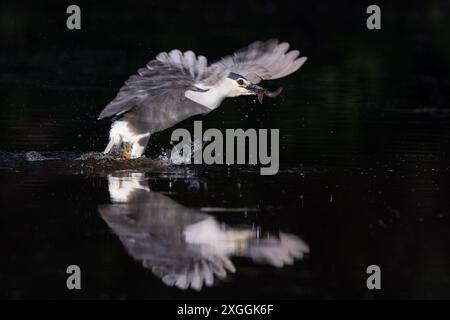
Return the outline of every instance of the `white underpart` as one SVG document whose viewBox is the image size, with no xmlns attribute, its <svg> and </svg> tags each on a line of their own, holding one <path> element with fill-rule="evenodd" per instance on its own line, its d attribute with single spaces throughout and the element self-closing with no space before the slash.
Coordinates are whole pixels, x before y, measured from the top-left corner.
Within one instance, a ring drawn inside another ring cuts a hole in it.
<svg viewBox="0 0 450 320">
<path fill-rule="evenodd" d="M 213 87 L 200 89 L 210 89 L 205 92 L 189 90 L 185 92 L 185 96 L 189 99 L 212 110 L 218 107 L 225 98 L 230 97 L 234 97 L 242 95 L 253 94 L 243 87 L 239 86 L 235 80 L 228 78 L 223 78 L 218 84 Z"/>
<path fill-rule="evenodd" d="M 145 150 L 150 134 L 151 133 L 137 134 L 131 130 L 129 125 L 127 121 L 123 120 L 120 120 L 113 123 L 111 127 L 110 134 L 110 140 L 104 152 L 105 153 L 109 153 L 113 146 L 118 146 L 123 143 L 131 144 L 131 158 L 137 158 L 141 157 Z"/>
</svg>

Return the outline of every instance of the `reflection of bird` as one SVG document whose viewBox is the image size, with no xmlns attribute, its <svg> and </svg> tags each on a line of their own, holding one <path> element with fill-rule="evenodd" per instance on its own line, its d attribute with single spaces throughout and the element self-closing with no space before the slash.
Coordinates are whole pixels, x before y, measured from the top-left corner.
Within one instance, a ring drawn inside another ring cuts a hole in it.
<svg viewBox="0 0 450 320">
<path fill-rule="evenodd" d="M 215 277 L 224 278 L 228 272 L 235 272 L 235 267 L 229 257 L 235 255 L 252 258 L 255 262 L 268 263 L 278 267 L 293 263 L 294 258 L 302 258 L 305 253 L 309 252 L 308 246 L 296 236 L 282 233 L 279 237 L 270 236 L 259 240 L 254 230 L 241 228 L 237 229 L 221 224 L 213 217 L 194 209 L 183 206 L 167 196 L 150 190 L 143 174 L 135 173 L 126 176 L 108 176 L 109 190 L 112 204 L 99 206 L 99 212 L 112 230 L 118 236 L 130 255 L 163 280 L 165 284 L 183 289 L 190 288 L 200 290 L 204 285 L 211 286 Z"/>
<path fill-rule="evenodd" d="M 124 155 L 135 159 L 142 155 L 152 133 L 166 129 L 187 118 L 194 115 L 207 113 L 218 107 L 225 98 L 243 95 L 257 95 L 261 103 L 263 95 L 274 96 L 280 92 L 271 93 L 257 85 L 261 80 L 282 78 L 298 70 L 306 60 L 306 57 L 299 57 L 299 51 L 295 50 L 289 51 L 289 43 L 279 43 L 276 39 L 265 42 L 256 42 L 245 48 L 210 65 L 204 56 L 196 56 L 191 50 L 182 53 L 178 50 L 161 53 L 144 68 L 138 69 L 138 75 L 131 76 L 119 92 L 115 99 L 109 103 L 101 113 L 99 119 L 113 116 L 115 121 L 112 125 L 110 132 L 110 140 L 105 150 L 106 154 L 123 144 L 127 146 L 127 150 Z"/>
</svg>

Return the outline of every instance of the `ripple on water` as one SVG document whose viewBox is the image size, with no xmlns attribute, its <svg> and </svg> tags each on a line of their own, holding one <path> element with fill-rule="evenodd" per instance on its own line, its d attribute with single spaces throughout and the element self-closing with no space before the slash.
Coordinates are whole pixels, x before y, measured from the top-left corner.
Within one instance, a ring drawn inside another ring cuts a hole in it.
<svg viewBox="0 0 450 320">
<path fill-rule="evenodd" d="M 80 171 L 84 172 L 88 170 L 94 173 L 97 172 L 121 170 L 156 170 L 163 167 L 168 164 L 161 161 L 153 160 L 148 158 L 132 159 L 125 159 L 115 155 L 108 155 L 101 152 L 89 152 L 85 153 L 77 152 L 67 152 L 63 151 L 57 152 L 40 152 L 36 151 L 14 152 L 0 151 L 0 167 L 7 168 L 17 168 L 19 167 L 23 169 L 40 167 L 61 172 L 72 173 Z"/>
</svg>

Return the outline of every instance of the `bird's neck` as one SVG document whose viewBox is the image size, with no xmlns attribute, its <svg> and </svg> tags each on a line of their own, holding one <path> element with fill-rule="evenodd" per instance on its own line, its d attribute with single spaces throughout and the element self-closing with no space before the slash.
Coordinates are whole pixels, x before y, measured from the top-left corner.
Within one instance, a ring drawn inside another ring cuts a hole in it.
<svg viewBox="0 0 450 320">
<path fill-rule="evenodd" d="M 226 83 L 222 83 L 218 85 L 211 88 L 206 92 L 202 92 L 189 90 L 185 92 L 185 96 L 189 99 L 212 110 L 218 107 L 225 98 L 231 96 L 231 89 Z"/>
</svg>

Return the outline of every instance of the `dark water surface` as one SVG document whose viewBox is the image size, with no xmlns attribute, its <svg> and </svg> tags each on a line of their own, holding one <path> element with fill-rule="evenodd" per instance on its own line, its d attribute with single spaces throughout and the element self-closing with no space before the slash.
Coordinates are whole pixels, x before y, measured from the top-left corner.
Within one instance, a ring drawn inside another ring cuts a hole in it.
<svg viewBox="0 0 450 320">
<path fill-rule="evenodd" d="M 450 56 L 448 15 L 439 1 L 406 8 L 386 7 L 382 30 L 375 34 L 364 29 L 365 5 L 352 7 L 338 20 L 332 13 L 343 9 L 326 5 L 308 5 L 294 12 L 295 4 L 252 7 L 252 13 L 233 15 L 223 8 L 207 9 L 199 23 L 190 23 L 184 13 L 191 9 L 156 2 L 141 10 L 129 8 L 124 15 L 120 6 L 100 8 L 93 5 L 86 10 L 82 31 L 75 35 L 64 28 L 64 6 L 31 7 L 24 11 L 12 3 L 5 7 L 0 29 L 6 49 L 0 55 L 0 178 L 1 202 L 0 221 L 2 256 L 0 260 L 0 298 L 149 298 L 158 299 L 189 298 L 364 298 L 450 298 L 450 125 Z M 293 76 L 266 84 L 270 88 L 285 87 L 281 98 L 257 104 L 250 98 L 229 99 L 209 115 L 190 119 L 176 126 L 192 129 L 193 120 L 202 120 L 205 128 L 280 128 L 280 172 L 273 176 L 260 176 L 258 166 L 168 165 L 167 157 L 172 129 L 153 135 L 144 160 L 124 161 L 102 157 L 98 152 L 106 146 L 109 122 L 95 120 L 104 106 L 112 99 L 125 79 L 159 51 L 178 47 L 206 54 L 211 60 L 259 38 L 266 39 L 274 35 L 288 41 L 310 58 L 303 68 Z M 82 271 L 82 291 L 70 291 L 66 289 L 67 265 L 79 265 Z M 366 290 L 367 265 L 379 265 L 382 273 L 382 291 Z M 272 27 L 257 19 L 257 15 L 273 19 Z M 188 285 L 201 290 L 180 290 Z"/>
</svg>

